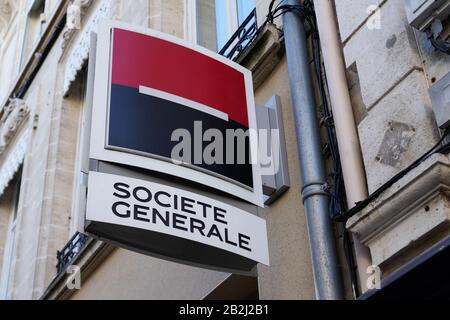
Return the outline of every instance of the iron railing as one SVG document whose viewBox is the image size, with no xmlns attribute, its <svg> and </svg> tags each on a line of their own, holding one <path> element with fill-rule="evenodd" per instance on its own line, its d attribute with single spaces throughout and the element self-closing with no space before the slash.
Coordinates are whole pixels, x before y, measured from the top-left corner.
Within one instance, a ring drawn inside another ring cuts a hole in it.
<svg viewBox="0 0 450 320">
<path fill-rule="evenodd" d="M 89 237 L 81 233 L 77 232 L 62 250 L 57 252 L 57 258 L 58 262 L 57 265 L 57 269 L 58 273 L 64 272 L 68 266 L 70 266 L 76 257 L 86 245 L 89 239 Z"/>
<path fill-rule="evenodd" d="M 256 38 L 258 31 L 256 9 L 254 9 L 241 25 L 235 33 L 231 37 L 224 47 L 220 50 L 219 54 L 231 60 L 237 60 L 239 57 L 252 42 Z"/>
</svg>

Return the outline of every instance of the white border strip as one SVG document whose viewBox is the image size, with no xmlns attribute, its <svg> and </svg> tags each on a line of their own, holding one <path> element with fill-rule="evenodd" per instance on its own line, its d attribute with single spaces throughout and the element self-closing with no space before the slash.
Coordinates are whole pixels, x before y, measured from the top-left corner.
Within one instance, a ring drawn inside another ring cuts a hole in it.
<svg viewBox="0 0 450 320">
<path fill-rule="evenodd" d="M 166 92 L 143 86 L 139 86 L 139 93 L 143 94 L 156 97 L 162 99 L 174 102 L 181 105 L 200 111 L 224 120 L 228 122 L 229 120 L 229 115 L 225 113 L 213 108 L 191 100 Z"/>
</svg>

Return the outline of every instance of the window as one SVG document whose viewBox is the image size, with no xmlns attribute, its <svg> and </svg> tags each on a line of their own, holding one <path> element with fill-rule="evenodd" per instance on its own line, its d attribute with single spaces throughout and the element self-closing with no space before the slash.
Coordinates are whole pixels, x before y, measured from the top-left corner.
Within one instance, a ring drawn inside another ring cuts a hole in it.
<svg viewBox="0 0 450 320">
<path fill-rule="evenodd" d="M 255 7 L 256 0 L 189 0 L 189 4 L 188 13 L 191 17 L 190 22 L 191 26 L 190 36 L 191 40 L 205 47 L 217 52 L 221 50 L 233 34 L 252 11 Z"/>
<path fill-rule="evenodd" d="M 0 279 L 0 300 L 7 300 L 11 282 L 11 269 L 14 256 L 14 247 L 16 239 L 17 217 L 18 211 L 19 197 L 20 191 L 21 171 L 20 169 L 19 173 L 5 193 L 2 197 L 2 208 L 5 207 L 10 216 L 6 234 L 6 238 L 4 243 L 3 258 Z M 0 214 L 4 214 L 6 210 L 1 210 Z"/>
<path fill-rule="evenodd" d="M 40 38 L 42 34 L 45 29 L 46 24 L 45 11 L 45 4 L 46 0 L 29 0 L 29 8 L 24 37 L 23 53 L 22 57 L 25 59 L 29 58 L 29 56 L 34 47 Z M 27 60 L 22 60 L 22 64 Z"/>
</svg>

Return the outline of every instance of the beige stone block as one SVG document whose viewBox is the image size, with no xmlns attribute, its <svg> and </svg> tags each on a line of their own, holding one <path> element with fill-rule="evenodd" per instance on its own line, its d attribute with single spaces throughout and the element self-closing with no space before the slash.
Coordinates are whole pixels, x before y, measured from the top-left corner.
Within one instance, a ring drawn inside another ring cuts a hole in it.
<svg viewBox="0 0 450 320">
<path fill-rule="evenodd" d="M 438 139 L 437 130 L 424 81 L 423 73 L 415 70 L 373 108 L 359 126 L 359 134 L 365 166 L 370 194 L 377 189 L 397 173 L 413 162 L 432 147 Z"/>
<path fill-rule="evenodd" d="M 444 237 L 450 235 L 450 203 L 449 196 L 450 162 L 448 156 L 437 154 L 429 158 L 417 168 L 413 170 L 387 190 L 363 210 L 348 221 L 347 226 L 371 251 L 373 263 L 391 271 L 408 261 L 402 260 L 401 255 L 413 258 L 431 246 Z"/>
<path fill-rule="evenodd" d="M 148 19 L 149 9 L 148 10 L 149 0 L 121 0 L 122 7 L 121 12 L 122 13 L 121 18 L 122 21 L 138 26 L 147 27 L 148 23 Z"/>
<path fill-rule="evenodd" d="M 185 37 L 184 33 L 185 25 L 184 0 L 163 0 L 162 3 L 162 32 L 181 38 Z"/>
<path fill-rule="evenodd" d="M 415 36 L 412 28 L 408 26 L 407 20 L 405 15 L 403 1 L 391 0 L 381 7 L 381 11 L 382 21 L 380 29 L 370 30 L 366 27 L 359 29 L 357 33 L 350 39 L 344 48 L 344 53 L 346 61 L 348 67 L 356 62 L 359 74 L 362 96 L 364 103 L 369 110 L 372 107 L 400 82 L 409 73 L 414 69 L 422 69 L 423 67 L 417 47 Z"/>
</svg>

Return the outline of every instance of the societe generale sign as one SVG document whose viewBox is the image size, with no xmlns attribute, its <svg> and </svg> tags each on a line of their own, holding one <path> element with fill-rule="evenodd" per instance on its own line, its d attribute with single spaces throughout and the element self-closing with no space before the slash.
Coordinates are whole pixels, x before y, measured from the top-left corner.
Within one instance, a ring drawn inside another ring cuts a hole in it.
<svg viewBox="0 0 450 320">
<path fill-rule="evenodd" d="M 258 151 L 257 137 L 252 133 L 257 129 L 251 72 L 213 52 L 185 41 L 151 30 L 138 28 L 117 22 L 103 21 L 99 27 L 95 65 L 89 159 L 115 168 L 112 172 L 102 169 L 91 169 L 88 176 L 86 216 L 84 230 L 95 237 L 132 250 L 169 260 L 223 271 L 250 272 L 257 263 L 269 264 L 266 222 L 256 214 L 257 206 L 263 206 L 262 184 L 259 163 L 252 158 Z"/>
<path fill-rule="evenodd" d="M 268 265 L 269 259 L 267 247 L 266 224 L 265 220 L 231 205 L 188 191 L 152 182 L 109 174 L 90 172 L 88 189 L 94 196 L 88 198 L 86 218 L 89 222 L 87 230 L 126 246 L 148 253 L 159 253 L 172 260 L 187 262 L 192 264 L 241 271 L 250 271 L 256 262 Z"/>
</svg>

